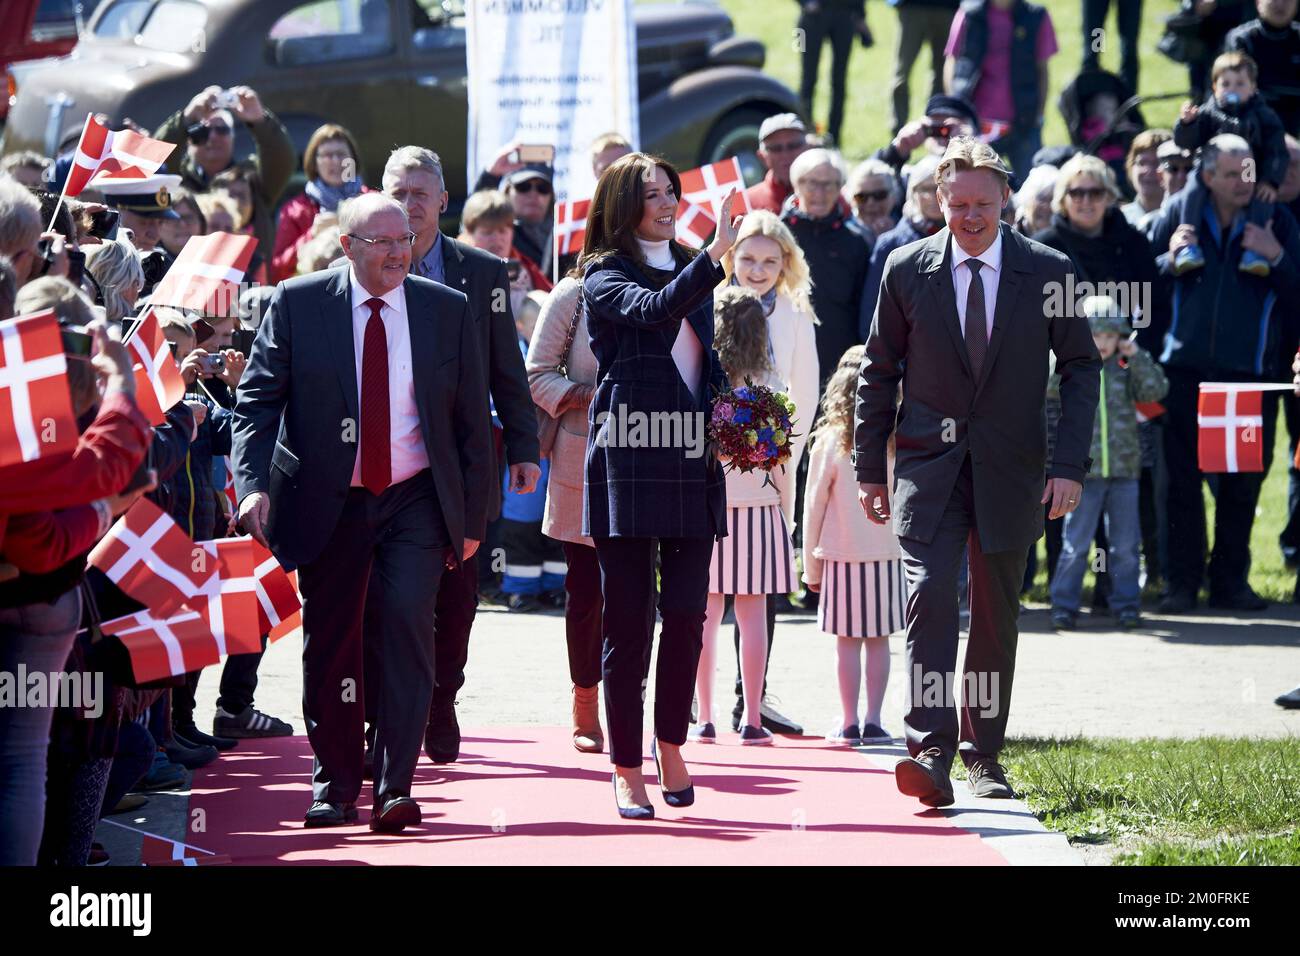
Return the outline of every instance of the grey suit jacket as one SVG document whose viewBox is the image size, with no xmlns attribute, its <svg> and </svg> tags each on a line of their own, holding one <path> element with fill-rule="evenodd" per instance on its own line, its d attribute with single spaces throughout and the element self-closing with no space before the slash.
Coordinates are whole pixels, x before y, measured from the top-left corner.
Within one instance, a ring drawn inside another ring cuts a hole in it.
<svg viewBox="0 0 1300 956">
<path fill-rule="evenodd" d="M 1089 468 L 1088 456 L 1099 392 L 1100 363 L 1085 316 L 1054 313 L 1071 266 L 1068 257 L 1026 238 L 1004 224 L 1002 265 L 991 336 L 979 381 L 974 380 L 961 329 L 950 265 L 949 229 L 895 250 L 888 258 L 859 376 L 854 425 L 855 469 L 860 482 L 885 483 L 888 438 L 896 430 L 895 482 L 892 505 L 897 535 L 931 542 L 966 456 L 971 456 L 980 547 L 989 552 L 1025 548 L 1042 534 L 1042 494 L 1047 476 L 1083 480 Z M 1052 463 L 1046 461 L 1045 396 L 1052 353 L 1061 376 L 1062 411 Z"/>
<path fill-rule="evenodd" d="M 318 557 L 335 528 L 350 486 L 360 432 L 349 274 L 347 266 L 284 281 L 278 285 L 259 329 L 236 397 L 233 459 L 238 499 L 254 492 L 269 492 L 271 503 L 268 537 L 273 551 L 283 564 L 298 565 Z M 464 295 L 421 277 L 408 276 L 404 283 L 413 362 L 415 400 L 443 521 L 458 556 L 463 538 L 483 539 L 491 488 L 498 481 L 492 449 L 486 388 L 475 323 Z"/>
</svg>

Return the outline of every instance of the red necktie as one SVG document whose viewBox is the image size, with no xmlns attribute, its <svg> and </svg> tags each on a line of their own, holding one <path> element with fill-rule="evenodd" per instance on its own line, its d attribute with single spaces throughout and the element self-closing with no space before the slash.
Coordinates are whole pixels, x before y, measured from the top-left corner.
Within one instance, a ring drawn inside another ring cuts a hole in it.
<svg viewBox="0 0 1300 956">
<path fill-rule="evenodd" d="M 380 312 L 384 302 L 378 298 L 370 298 L 365 304 L 372 312 L 365 329 L 362 365 L 360 404 L 361 426 L 360 432 L 361 482 L 372 494 L 378 495 L 389 486 L 391 479 L 390 414 L 389 401 L 387 341 L 385 328 Z"/>
</svg>

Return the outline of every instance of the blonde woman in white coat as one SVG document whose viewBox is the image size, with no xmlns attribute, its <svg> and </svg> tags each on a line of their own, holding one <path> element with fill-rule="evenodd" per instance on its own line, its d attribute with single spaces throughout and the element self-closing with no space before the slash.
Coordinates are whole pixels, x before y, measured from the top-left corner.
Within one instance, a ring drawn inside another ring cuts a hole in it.
<svg viewBox="0 0 1300 956">
<path fill-rule="evenodd" d="M 745 216 L 734 246 L 721 260 L 728 277 L 725 285 L 738 285 L 757 293 L 767 316 L 774 386 L 787 394 L 795 404 L 796 433 L 792 445 L 792 457 L 783 470 L 771 474 L 781 494 L 781 508 L 791 535 L 795 530 L 796 477 L 819 397 L 820 374 L 815 337 L 816 320 L 811 306 L 809 270 L 803 252 L 786 225 L 769 211 L 756 211 Z M 767 687 L 765 683 L 761 703 L 762 725 L 772 732 L 801 734 L 801 726 L 777 712 L 767 699 Z M 735 629 L 737 662 L 735 686 L 737 700 L 732 713 L 733 729 L 738 729 L 744 705 L 741 676 L 739 628 Z M 770 662 L 776 610 L 775 594 L 766 600 L 768 643 L 767 658 Z"/>
</svg>

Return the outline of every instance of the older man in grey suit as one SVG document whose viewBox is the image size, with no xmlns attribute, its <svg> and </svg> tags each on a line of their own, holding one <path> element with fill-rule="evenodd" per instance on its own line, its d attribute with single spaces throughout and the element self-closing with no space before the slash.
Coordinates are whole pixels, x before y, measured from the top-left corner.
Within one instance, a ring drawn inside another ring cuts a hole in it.
<svg viewBox="0 0 1300 956">
<path fill-rule="evenodd" d="M 947 228 L 897 250 L 888 259 L 860 374 L 855 420 L 855 464 L 863 507 L 871 521 L 892 521 L 900 540 L 908 585 L 907 650 L 911 696 L 905 719 L 909 755 L 895 769 L 899 790 L 937 808 L 954 801 L 948 770 L 960 751 L 973 794 L 990 798 L 1014 795 L 997 760 L 1005 736 L 1018 634 L 1018 594 L 1029 547 L 1042 533 L 1044 503 L 1054 518 L 1075 509 L 1086 472 L 1101 368 L 1086 319 L 1066 300 L 1069 259 L 1000 223 L 999 215 L 1009 196 L 1007 171 L 992 148 L 967 136 L 952 140 L 935 175 Z M 960 721 L 953 707 L 958 629 L 957 579 L 964 549 L 969 551 L 971 625 L 961 684 Z M 1046 461 L 1045 395 L 1052 353 L 1061 378 L 1062 411 L 1052 463 Z M 886 481 L 887 442 L 896 433 L 894 505 Z"/>
</svg>

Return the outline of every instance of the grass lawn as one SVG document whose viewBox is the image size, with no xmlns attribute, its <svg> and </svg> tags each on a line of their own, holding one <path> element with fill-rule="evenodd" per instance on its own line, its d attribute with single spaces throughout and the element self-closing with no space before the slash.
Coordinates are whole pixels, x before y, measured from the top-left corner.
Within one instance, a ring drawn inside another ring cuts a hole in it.
<svg viewBox="0 0 1300 956">
<path fill-rule="evenodd" d="M 1113 862 L 1132 865 L 1296 865 L 1300 863 L 1300 753 L 1293 739 L 1204 738 L 1192 740 L 1018 739 L 1009 741 L 1002 758 L 1014 784 L 1047 827 L 1063 832 L 1075 843 L 1116 843 L 1120 852 Z"/>
</svg>

